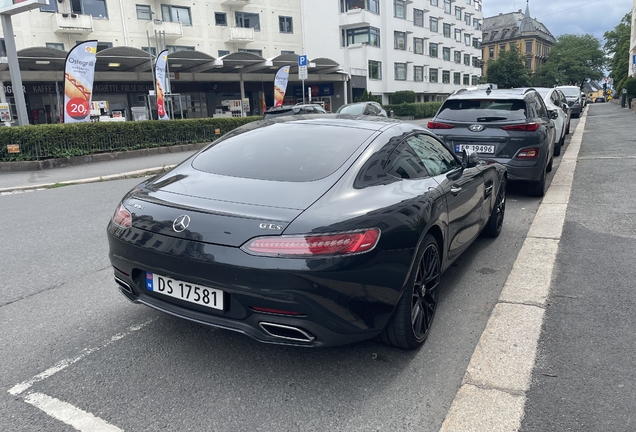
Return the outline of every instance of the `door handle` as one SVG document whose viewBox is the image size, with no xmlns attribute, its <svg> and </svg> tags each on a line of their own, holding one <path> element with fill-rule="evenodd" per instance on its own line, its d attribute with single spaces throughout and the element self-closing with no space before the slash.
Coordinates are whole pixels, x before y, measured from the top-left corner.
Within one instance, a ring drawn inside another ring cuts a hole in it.
<svg viewBox="0 0 636 432">
<path fill-rule="evenodd" d="M 461 192 L 462 188 L 460 187 L 451 187 L 451 193 L 456 196 L 457 195 Z"/>
</svg>

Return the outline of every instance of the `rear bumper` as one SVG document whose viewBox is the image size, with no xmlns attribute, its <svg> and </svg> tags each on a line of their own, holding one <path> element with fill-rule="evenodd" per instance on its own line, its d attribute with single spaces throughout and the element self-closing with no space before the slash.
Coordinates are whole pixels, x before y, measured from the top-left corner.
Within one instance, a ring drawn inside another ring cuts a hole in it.
<svg viewBox="0 0 636 432">
<path fill-rule="evenodd" d="M 487 160 L 497 162 L 503 165 L 507 168 L 508 176 L 508 180 L 515 181 L 539 181 L 545 169 L 541 155 L 539 159 L 531 161 L 524 161 L 515 159 L 495 158 L 487 158 Z"/>
</svg>

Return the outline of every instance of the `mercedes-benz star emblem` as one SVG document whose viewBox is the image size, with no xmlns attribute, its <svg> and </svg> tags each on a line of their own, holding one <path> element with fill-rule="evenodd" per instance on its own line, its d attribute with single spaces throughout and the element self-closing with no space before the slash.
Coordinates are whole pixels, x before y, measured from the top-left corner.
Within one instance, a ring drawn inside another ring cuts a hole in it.
<svg viewBox="0 0 636 432">
<path fill-rule="evenodd" d="M 484 126 L 480 125 L 471 125 L 468 129 L 474 132 L 479 132 L 484 130 Z"/>
<path fill-rule="evenodd" d="M 173 223 L 173 228 L 175 232 L 179 233 L 185 231 L 188 227 L 190 223 L 190 217 L 187 215 L 181 215 L 176 218 Z"/>
</svg>

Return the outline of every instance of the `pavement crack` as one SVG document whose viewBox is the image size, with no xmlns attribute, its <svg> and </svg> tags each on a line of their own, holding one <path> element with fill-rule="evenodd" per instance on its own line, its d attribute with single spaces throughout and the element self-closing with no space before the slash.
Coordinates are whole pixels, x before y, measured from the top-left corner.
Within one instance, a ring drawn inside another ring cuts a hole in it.
<svg viewBox="0 0 636 432">
<path fill-rule="evenodd" d="M 505 388 L 481 383 L 474 382 L 470 381 L 465 378 L 463 385 L 469 385 L 481 390 L 492 391 L 497 391 L 508 394 L 518 397 L 525 397 L 526 392 L 523 390 Z"/>
<path fill-rule="evenodd" d="M 546 310 L 546 305 L 544 304 L 533 302 L 514 301 L 508 300 L 500 300 L 496 303 L 501 304 L 522 305 L 526 306 L 535 307 Z"/>
<path fill-rule="evenodd" d="M 65 285 L 66 283 L 67 282 L 62 282 L 62 283 L 46 288 L 37 292 L 32 293 L 28 295 L 9 301 L 5 303 L 0 303 L 0 308 L 31 298 L 40 294 L 46 292 L 59 288 Z"/>
</svg>

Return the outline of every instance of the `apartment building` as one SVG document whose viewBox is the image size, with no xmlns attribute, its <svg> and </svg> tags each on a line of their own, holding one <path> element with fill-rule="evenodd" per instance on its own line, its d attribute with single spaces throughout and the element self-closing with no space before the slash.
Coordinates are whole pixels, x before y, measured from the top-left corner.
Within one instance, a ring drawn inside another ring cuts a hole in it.
<svg viewBox="0 0 636 432">
<path fill-rule="evenodd" d="M 99 40 L 93 100 L 106 100 L 112 110 L 124 111 L 130 117 L 130 108 L 147 104 L 147 96 L 153 85 L 150 57 L 165 48 L 169 50 L 169 65 L 172 78 L 172 92 L 183 95 L 184 117 L 211 117 L 227 99 L 240 99 L 242 94 L 250 100 L 250 111 L 273 104 L 272 83 L 276 72 L 283 64 L 293 64 L 288 102 L 294 102 L 303 95 L 297 77 L 297 55 L 303 53 L 302 21 L 300 0 L 51 0 L 49 5 L 13 16 L 13 26 L 31 123 L 55 122 L 59 115 L 59 88 L 61 84 L 64 59 L 68 50 L 82 40 Z M 320 97 L 327 93 L 342 105 L 347 77 L 337 71 L 340 67 L 326 56 L 311 67 L 308 85 L 317 86 Z M 0 78 L 6 83 L 10 80 L 6 65 L 0 64 Z M 10 98 L 13 89 L 7 83 L 5 91 Z M 4 40 L 1 40 L 0 50 L 4 52 Z"/>
<path fill-rule="evenodd" d="M 628 76 L 636 77 L 636 0 L 633 0 L 632 15 L 632 21 L 630 39 L 630 54 Z"/>
<path fill-rule="evenodd" d="M 401 90 L 413 90 L 418 101 L 440 101 L 458 88 L 477 84 L 481 75 L 481 29 L 483 17 L 481 0 L 332 0 L 328 1 L 302 0 L 307 52 L 311 57 L 328 57 L 338 62 L 351 77 L 352 97 L 359 97 L 365 89 L 375 95 L 382 96 L 382 103 L 389 103 L 391 93 Z"/>
</svg>

